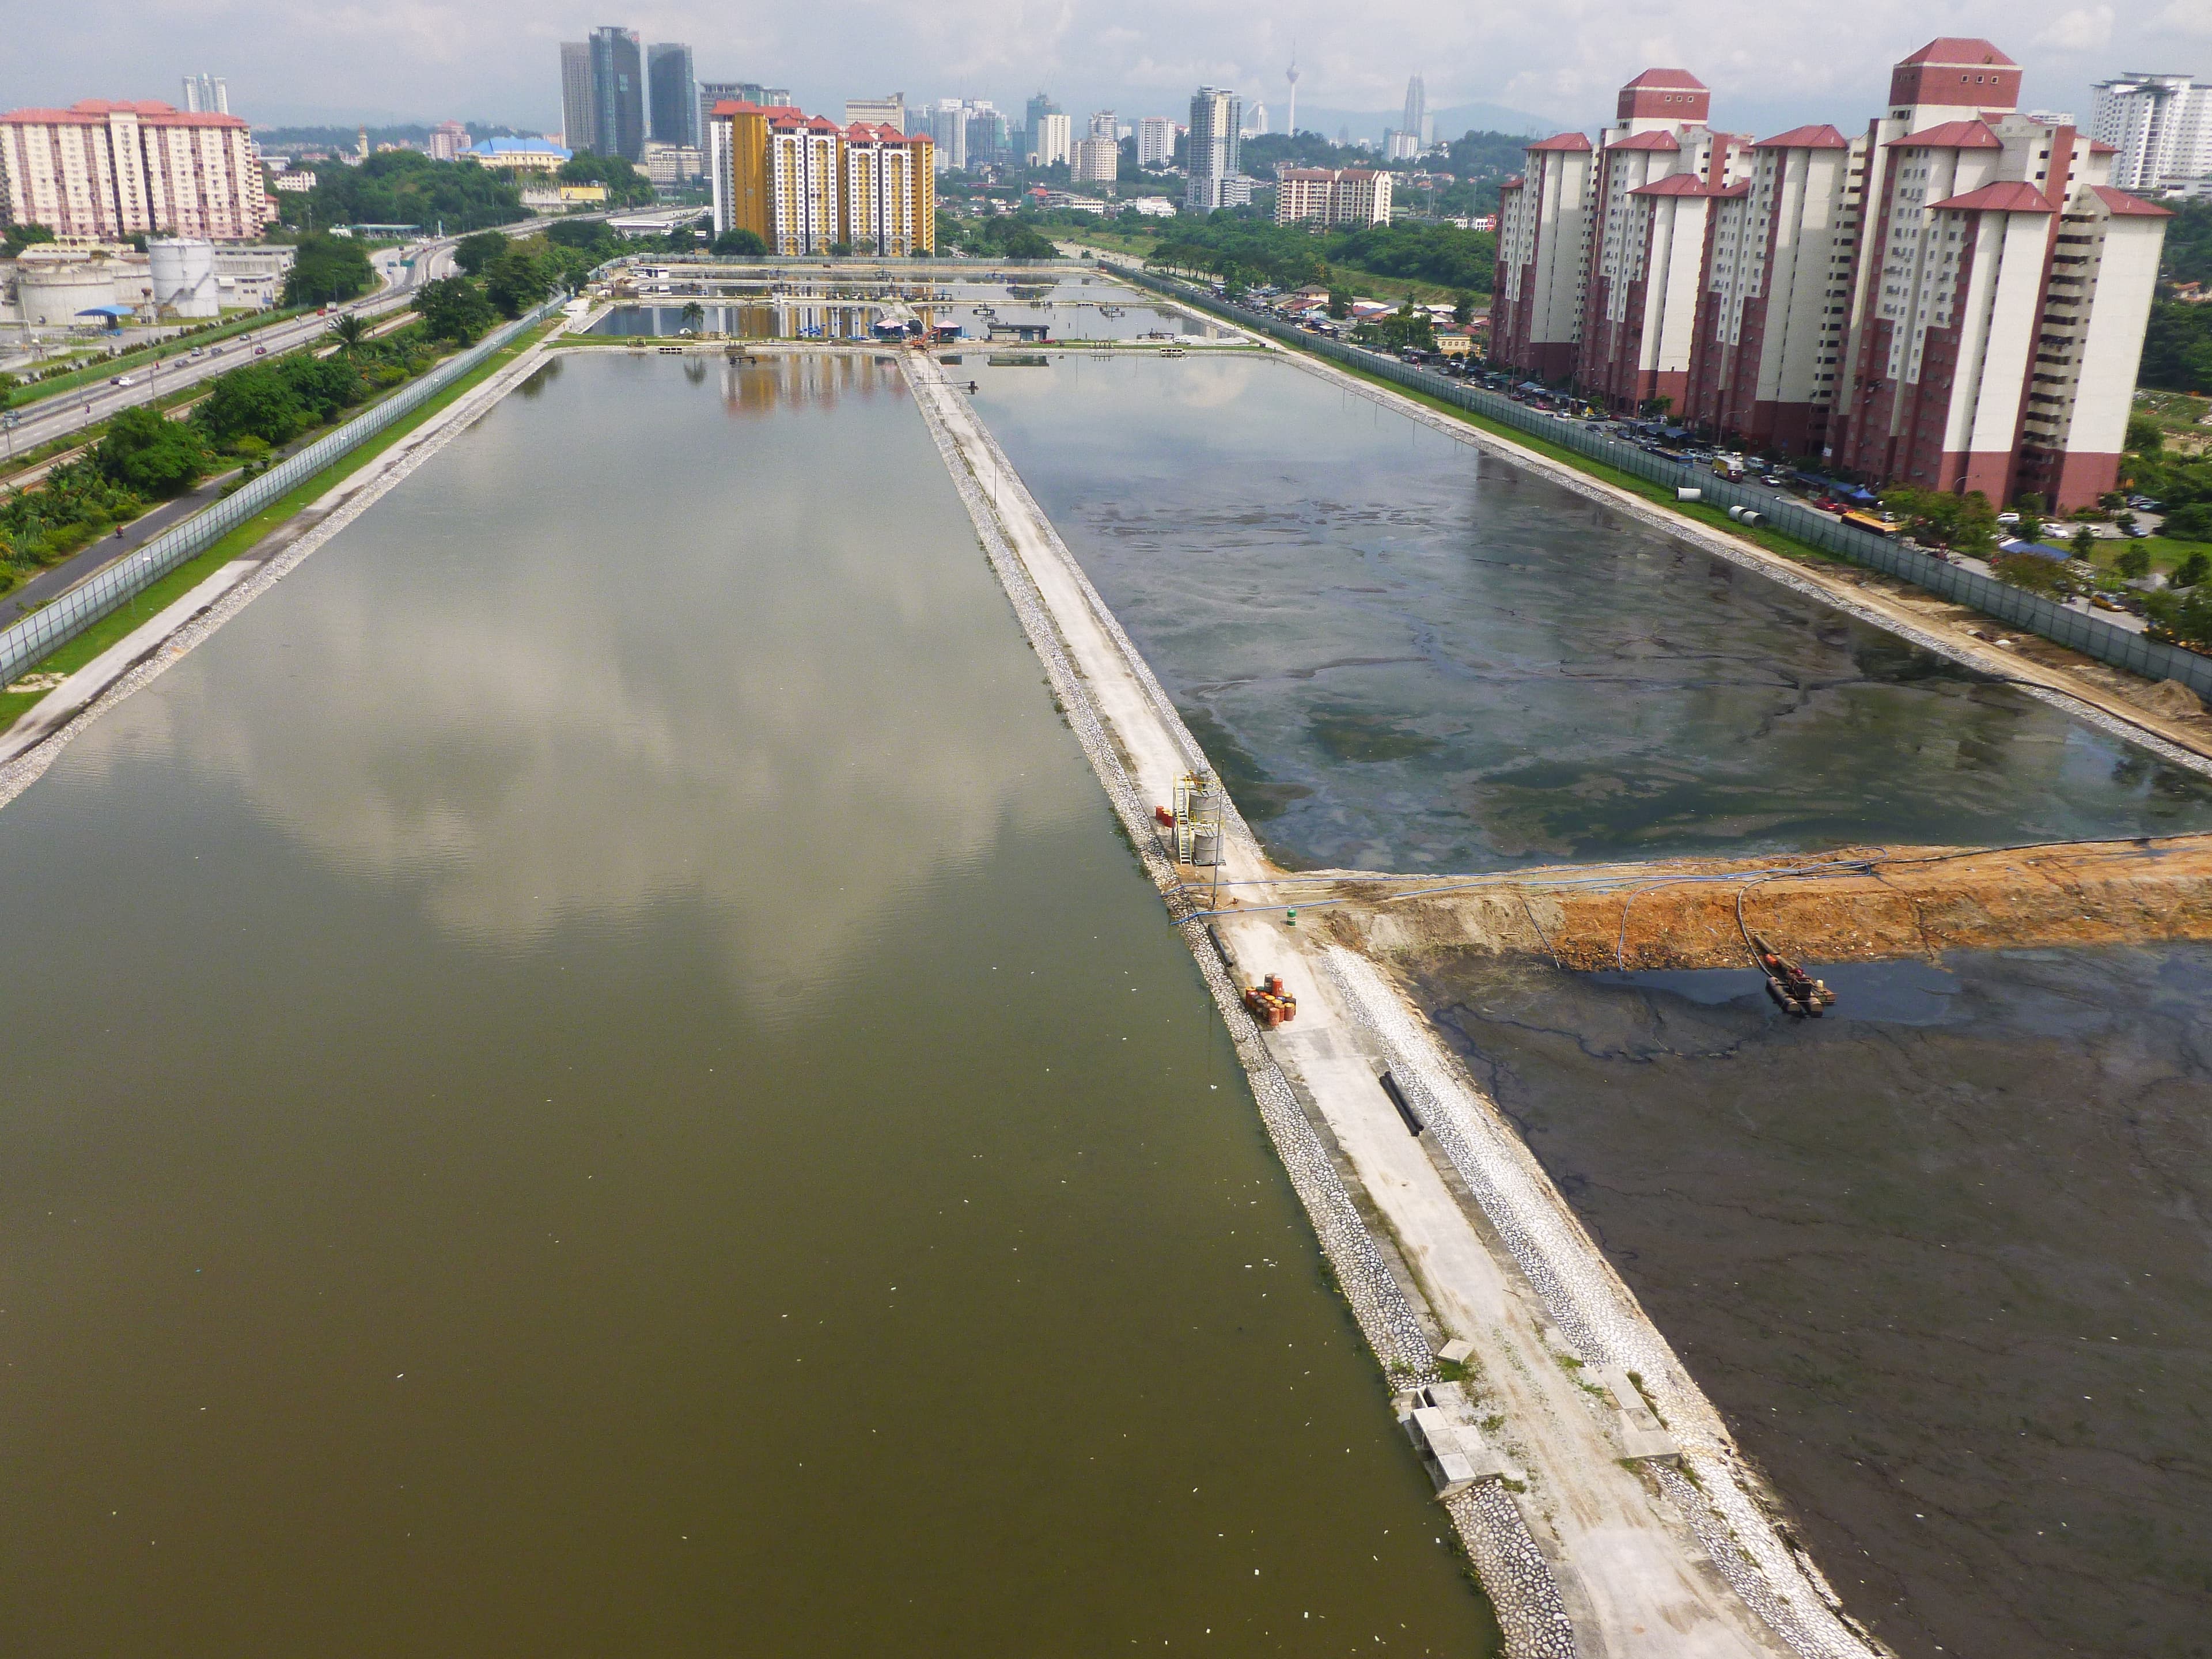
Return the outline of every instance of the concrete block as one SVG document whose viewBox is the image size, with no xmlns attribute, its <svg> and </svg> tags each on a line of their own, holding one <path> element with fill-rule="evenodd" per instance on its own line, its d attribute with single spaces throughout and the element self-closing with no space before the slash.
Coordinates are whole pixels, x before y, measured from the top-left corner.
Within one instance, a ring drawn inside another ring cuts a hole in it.
<svg viewBox="0 0 2212 1659">
<path fill-rule="evenodd" d="M 1446 1342 L 1437 1352 L 1437 1357 L 1444 1361 L 1457 1364 L 1463 1364 L 1472 1357 L 1475 1350 L 1473 1343 L 1462 1337 Z"/>
</svg>

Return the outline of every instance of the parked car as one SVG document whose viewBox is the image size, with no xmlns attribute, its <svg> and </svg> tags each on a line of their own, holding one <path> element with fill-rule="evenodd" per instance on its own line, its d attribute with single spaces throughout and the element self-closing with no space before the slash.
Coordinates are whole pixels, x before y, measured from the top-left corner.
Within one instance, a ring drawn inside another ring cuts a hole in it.
<svg viewBox="0 0 2212 1659">
<path fill-rule="evenodd" d="M 2159 512 L 2163 510 L 2161 502 L 2142 495 L 2136 495 L 2127 497 L 2127 505 L 2131 508 L 2140 511 Z"/>
</svg>

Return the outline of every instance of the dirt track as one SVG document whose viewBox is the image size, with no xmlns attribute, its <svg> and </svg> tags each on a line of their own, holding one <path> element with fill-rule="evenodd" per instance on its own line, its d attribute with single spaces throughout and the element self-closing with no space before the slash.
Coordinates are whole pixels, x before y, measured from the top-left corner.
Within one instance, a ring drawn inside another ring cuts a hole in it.
<svg viewBox="0 0 2212 1659">
<path fill-rule="evenodd" d="M 1569 969 L 1743 966 L 1745 926 L 1763 934 L 1785 953 L 1820 962 L 1930 956 L 1952 949 L 2127 944 L 2157 939 L 2212 939 L 2212 835 L 1979 852 L 1938 848 L 1848 848 L 1821 855 L 1735 861 L 1683 860 L 1638 865 L 1529 870 L 1492 878 L 1295 877 L 1304 919 L 1344 943 L 1378 957 L 1412 957 L 1442 949 L 1550 954 Z"/>
</svg>

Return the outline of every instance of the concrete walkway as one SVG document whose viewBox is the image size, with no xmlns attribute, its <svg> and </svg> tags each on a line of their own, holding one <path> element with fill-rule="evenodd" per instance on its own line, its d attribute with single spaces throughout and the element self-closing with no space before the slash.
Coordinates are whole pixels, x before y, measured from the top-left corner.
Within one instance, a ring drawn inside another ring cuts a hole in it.
<svg viewBox="0 0 2212 1659">
<path fill-rule="evenodd" d="M 1264 1037 L 1265 1049 L 1341 1153 L 1340 1163 L 1411 1278 L 1432 1341 L 1471 1340 L 1480 1411 L 1504 1419 L 1493 1437 L 1527 1480 L 1514 1501 L 1550 1565 L 1582 1656 L 1864 1656 L 1876 1650 L 1839 1620 L 1778 1534 L 1721 1422 L 1526 1150 L 1370 967 L 1273 909 L 1272 870 L 1240 822 L 1231 826 L 1223 878 L 1240 901 L 1215 921 L 1243 981 L 1279 972 L 1298 998 L 1297 1022 Z M 970 407 L 939 366 L 917 352 L 907 354 L 910 384 L 974 476 L 981 504 L 1016 551 L 1142 800 L 1164 805 L 1199 750 L 1155 680 Z M 1377 1082 L 1385 1067 L 1413 1084 L 1439 1126 L 1416 1139 Z M 1663 1430 L 1613 1364 L 1622 1351 L 1637 1357 L 1668 1419 Z M 1552 1650 L 1513 1639 L 1512 1597 L 1490 1583 L 1515 1651 Z M 1633 1461 L 1677 1446 L 1704 1491 L 1670 1465 Z"/>
</svg>

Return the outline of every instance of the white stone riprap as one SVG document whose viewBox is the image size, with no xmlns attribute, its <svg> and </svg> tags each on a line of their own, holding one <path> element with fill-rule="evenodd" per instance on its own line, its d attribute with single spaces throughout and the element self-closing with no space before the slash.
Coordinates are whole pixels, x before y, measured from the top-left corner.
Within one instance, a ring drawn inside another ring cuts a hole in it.
<svg viewBox="0 0 2212 1659">
<path fill-rule="evenodd" d="M 909 353 L 906 373 L 915 399 L 1025 635 L 1045 666 L 1055 698 L 1197 963 L 1233 1039 L 1266 1128 L 1364 1337 L 1395 1382 L 1408 1384 L 1436 1380 L 1429 1336 L 1372 1237 L 1328 1150 L 1253 1021 L 1175 869 L 1159 851 L 1149 813 L 1031 577 L 1009 539 L 968 453 L 955 439 L 939 400 L 951 395 L 936 363 Z M 1511 1659 L 1572 1659 L 1576 1647 L 1556 1578 L 1511 1498 L 1493 1484 L 1456 1496 L 1445 1506 L 1498 1617 Z M 1138 678 L 1152 710 L 1170 731 L 1189 764 L 1204 759 L 1154 676 L 1085 578 L 1081 591 Z M 1226 833 L 1250 842 L 1249 830 L 1231 807 Z M 993 452 L 998 489 L 1008 491 L 1012 471 Z M 1048 533 L 1049 523 L 1023 489 L 1023 508 Z"/>
<path fill-rule="evenodd" d="M 1756 1482 L 1720 1417 L 1496 1105 L 1474 1085 L 1369 961 L 1341 946 L 1329 948 L 1325 964 L 1342 998 L 1389 1054 L 1392 1074 L 1558 1326 L 1586 1365 L 1626 1369 L 1639 1376 L 1696 1481 L 1655 1463 L 1659 1481 L 1725 1578 L 1782 1639 L 1807 1659 L 1867 1659 L 1880 1648 L 1846 1620 L 1831 1588 L 1784 1540 L 1774 1519 L 1754 1497 Z"/>
</svg>

